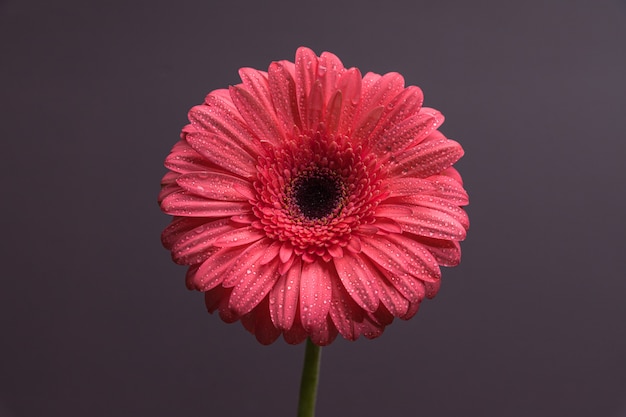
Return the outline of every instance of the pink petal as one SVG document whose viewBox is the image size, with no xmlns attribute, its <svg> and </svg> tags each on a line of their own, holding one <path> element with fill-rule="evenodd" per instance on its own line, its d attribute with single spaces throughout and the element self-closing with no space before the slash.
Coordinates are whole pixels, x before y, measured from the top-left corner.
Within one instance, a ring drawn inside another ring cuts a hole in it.
<svg viewBox="0 0 626 417">
<path fill-rule="evenodd" d="M 256 274 L 259 267 L 256 263 L 263 255 L 266 250 L 270 247 L 272 243 L 270 239 L 261 239 L 248 246 L 245 250 L 241 251 L 241 248 L 237 248 L 240 252 L 239 258 L 231 266 L 227 271 L 223 273 L 223 287 L 232 287 L 243 283 L 249 280 L 254 280 Z"/>
<path fill-rule="evenodd" d="M 398 223 L 391 219 L 383 218 L 377 218 L 375 224 L 377 228 L 385 232 L 392 233 L 402 233 L 402 227 Z"/>
<path fill-rule="evenodd" d="M 375 273 L 361 256 L 357 254 L 353 254 L 340 258 L 334 258 L 333 261 L 339 278 L 351 297 L 365 310 L 372 312 L 378 308 L 379 302 L 378 294 L 380 290 L 378 284 L 378 278 Z"/>
<path fill-rule="evenodd" d="M 183 174 L 191 172 L 203 171 L 214 166 L 215 166 L 192 148 L 185 140 L 181 140 L 173 147 L 170 153 L 166 158 L 164 163 L 165 167 L 174 172 Z"/>
<path fill-rule="evenodd" d="M 239 74 L 246 89 L 256 100 L 260 105 L 271 113 L 273 109 L 272 99 L 269 88 L 268 75 L 266 72 L 250 68 L 240 68 Z"/>
<path fill-rule="evenodd" d="M 216 94 L 213 92 L 206 97 L 206 104 L 193 107 L 189 112 L 188 116 L 196 131 L 213 134 L 221 137 L 225 140 L 253 155 L 263 151 L 256 139 L 252 136 L 229 95 L 223 95 L 228 94 L 228 90 L 222 90 L 225 94 Z"/>
<path fill-rule="evenodd" d="M 409 307 L 409 302 L 392 284 L 388 283 L 386 278 L 384 276 L 380 278 L 379 285 L 380 291 L 379 296 L 382 303 L 393 316 L 398 317 L 405 315 Z"/>
<path fill-rule="evenodd" d="M 368 72 L 363 79 L 363 90 L 362 97 L 358 113 L 357 119 L 362 118 L 374 108 L 379 107 L 384 107 L 394 99 L 399 94 L 404 90 L 404 79 L 399 73 L 387 73 L 382 76 Z M 360 121 L 356 123 L 361 124 Z"/>
<path fill-rule="evenodd" d="M 420 301 L 409 303 L 409 308 L 405 314 L 404 316 L 399 317 L 403 320 L 408 320 L 414 316 L 418 311 L 422 300 L 420 298 Z"/>
<path fill-rule="evenodd" d="M 359 237 L 355 235 L 352 235 L 347 245 L 347 249 L 353 253 L 360 253 L 362 249 L 361 248 L 361 241 Z"/>
<path fill-rule="evenodd" d="M 302 326 L 300 318 L 299 310 L 298 310 L 295 317 L 294 322 L 291 328 L 283 332 L 284 340 L 289 344 L 295 345 L 301 343 L 308 338 L 308 334 Z"/>
<path fill-rule="evenodd" d="M 318 58 L 312 50 L 301 46 L 296 52 L 295 67 L 296 93 L 299 112 L 301 116 L 302 125 L 304 129 L 315 127 L 310 125 L 310 120 L 308 120 L 309 112 L 309 105 L 308 98 L 311 92 L 316 77 L 318 64 Z"/>
<path fill-rule="evenodd" d="M 278 256 L 281 245 L 282 247 L 282 242 L 278 241 L 273 241 L 270 245 L 265 251 L 263 255 L 259 260 L 260 264 L 266 264 L 268 263 Z"/>
<path fill-rule="evenodd" d="M 269 87 L 271 92 L 273 104 L 276 110 L 277 118 L 284 133 L 290 133 L 296 125 L 301 128 L 301 124 L 296 95 L 295 70 L 292 63 L 285 61 L 271 63 L 269 70 Z"/>
<path fill-rule="evenodd" d="M 280 277 L 270 292 L 269 299 L 270 300 L 269 307 L 272 320 L 276 327 L 283 330 L 287 330 L 292 327 L 298 308 L 298 301 L 300 292 L 301 270 L 301 261 L 297 259 L 287 273 L 280 276 Z"/>
<path fill-rule="evenodd" d="M 425 296 L 425 289 L 424 282 L 418 279 L 411 274 L 403 272 L 392 272 L 388 271 L 383 268 L 379 268 L 380 272 L 384 275 L 388 282 L 405 298 L 409 301 L 409 310 L 410 310 L 412 303 L 420 302 Z"/>
<path fill-rule="evenodd" d="M 392 173 L 398 175 L 407 175 L 413 177 L 425 178 L 439 173 L 446 169 L 459 160 L 464 154 L 462 147 L 457 142 L 442 137 L 440 140 L 424 141 L 418 145 L 405 151 L 397 157 L 393 164 Z"/>
<path fill-rule="evenodd" d="M 260 103 L 246 90 L 238 86 L 232 86 L 230 89 L 231 98 L 250 129 L 258 139 L 279 146 L 282 135 L 279 129 L 276 117 L 273 112 L 273 109 L 269 109 L 265 107 Z"/>
<path fill-rule="evenodd" d="M 418 267 L 413 269 L 412 273 L 421 280 L 427 282 L 435 282 L 441 279 L 441 273 L 439 265 L 436 260 L 424 245 L 417 241 L 403 234 L 394 234 L 388 236 L 387 239 L 391 242 L 396 244 L 408 258 L 410 258 L 413 265 Z"/>
<path fill-rule="evenodd" d="M 415 86 L 409 86 L 403 90 L 390 102 L 387 105 L 379 123 L 372 135 L 373 142 L 377 142 L 377 137 L 381 135 L 384 131 L 390 129 L 409 117 L 419 113 L 423 102 L 423 94 L 420 88 Z"/>
<path fill-rule="evenodd" d="M 279 251 L 279 255 L 281 262 L 286 263 L 291 257 L 293 253 L 293 246 L 288 242 L 284 242 L 281 246 Z"/>
<path fill-rule="evenodd" d="M 219 286 L 209 291 L 205 292 L 205 302 L 208 312 L 212 313 L 217 310 L 221 319 L 227 323 L 233 323 L 241 318 L 228 308 L 228 302 L 232 289 L 227 289 Z"/>
<path fill-rule="evenodd" d="M 265 232 L 250 226 L 233 229 L 231 226 L 229 231 L 223 233 L 214 240 L 213 244 L 218 247 L 234 247 L 249 244 L 267 236 Z"/>
<path fill-rule="evenodd" d="M 216 287 L 224 281 L 224 273 L 234 265 L 242 253 L 241 249 L 235 248 L 222 248 L 217 251 L 212 253 L 200 266 L 197 272 L 192 278 L 188 285 L 200 291 L 206 291 Z"/>
<path fill-rule="evenodd" d="M 202 265 L 199 264 L 194 264 L 196 265 L 191 265 L 187 270 L 185 277 L 185 283 L 188 290 L 193 290 L 197 288 L 195 288 L 194 279 L 200 266 Z"/>
<path fill-rule="evenodd" d="M 169 194 L 161 203 L 161 209 L 167 214 L 178 216 L 197 217 L 221 217 L 232 216 L 238 214 L 246 214 L 251 211 L 251 205 L 247 202 L 213 201 L 190 194 L 184 191 Z"/>
<path fill-rule="evenodd" d="M 242 323 L 246 329 L 252 333 L 261 344 L 266 345 L 272 344 L 280 335 L 281 331 L 274 326 L 269 313 L 268 304 L 268 297 L 265 297 L 261 303 L 252 311 L 241 318 Z"/>
<path fill-rule="evenodd" d="M 158 201 L 159 203 L 166 197 L 174 192 L 179 191 L 180 187 L 177 185 L 176 180 L 180 175 L 178 173 L 170 171 L 164 175 L 161 181 L 161 189 L 158 196 Z"/>
<path fill-rule="evenodd" d="M 381 135 L 374 143 L 374 148 L 380 155 L 384 155 L 381 162 L 390 159 L 393 161 L 400 155 L 404 155 L 404 150 L 421 142 L 434 131 L 443 123 L 444 119 L 443 115 L 434 109 L 422 108 L 419 114 L 412 116 L 393 126 Z"/>
<path fill-rule="evenodd" d="M 337 84 L 337 88 L 342 94 L 342 108 L 340 122 L 336 133 L 343 134 L 347 134 L 351 131 L 354 120 L 354 115 L 361 96 L 361 75 L 358 69 L 352 68 L 341 74 Z"/>
<path fill-rule="evenodd" d="M 234 229 L 229 224 L 228 219 L 219 219 L 221 220 L 207 222 L 182 235 L 171 248 L 173 258 L 176 263 L 189 265 L 199 263 L 204 261 L 212 250 L 217 250 L 212 247 L 217 238 L 228 231 Z"/>
<path fill-rule="evenodd" d="M 411 237 L 423 244 L 424 244 L 429 251 L 441 266 L 455 266 L 459 264 L 461 257 L 460 245 L 457 241 L 433 239 L 420 236 L 414 236 L 416 237 Z"/>
<path fill-rule="evenodd" d="M 436 187 L 432 182 L 425 179 L 409 177 L 405 177 L 395 178 L 389 181 L 388 188 L 390 192 L 390 197 L 407 196 L 412 196 L 418 194 L 435 191 Z"/>
<path fill-rule="evenodd" d="M 307 113 L 305 117 L 308 123 L 309 129 L 317 130 L 319 124 L 322 119 L 322 113 L 324 106 L 324 100 L 322 86 L 320 80 L 315 80 L 312 86 L 307 103 Z"/>
<path fill-rule="evenodd" d="M 255 192 L 250 182 L 228 174 L 211 171 L 205 171 L 203 172 L 198 172 L 181 175 L 176 181 L 179 186 L 184 190 L 196 195 L 210 199 L 232 201 L 247 201 L 255 198 Z"/>
<path fill-rule="evenodd" d="M 341 283 L 337 276 L 331 277 L 332 289 L 332 297 L 331 306 L 329 312 L 331 319 L 341 335 L 348 340 L 356 340 L 360 334 L 356 324 L 364 320 L 364 311 L 354 300 L 348 293 Z"/>
<path fill-rule="evenodd" d="M 382 334 L 384 330 L 384 326 L 377 323 L 372 319 L 371 314 L 368 314 L 362 322 L 356 324 L 359 334 L 363 335 L 369 339 L 373 339 L 378 337 Z"/>
<path fill-rule="evenodd" d="M 206 159 L 223 169 L 245 178 L 253 178 L 256 173 L 256 159 L 238 145 L 222 136 L 210 133 L 198 132 L 187 134 L 186 139 L 191 146 Z"/>
<path fill-rule="evenodd" d="M 384 111 L 384 107 L 379 106 L 371 109 L 368 113 L 364 114 L 358 123 L 354 125 L 352 137 L 357 143 L 362 142 L 366 142 L 366 140 L 371 134 L 374 130 L 378 123 Z"/>
<path fill-rule="evenodd" d="M 435 281 L 439 279 L 440 273 L 438 265 L 430 253 L 423 247 L 419 247 L 417 242 L 396 234 L 391 234 L 384 237 L 377 235 L 363 239 L 363 253 L 378 265 L 393 274 L 407 273 L 421 280 Z"/>
<path fill-rule="evenodd" d="M 402 205 L 386 204 L 383 203 L 378 206 L 375 211 L 374 215 L 378 217 L 388 217 L 392 218 L 398 216 L 407 216 L 412 214 L 412 211 L 410 207 L 406 205 Z"/>
<path fill-rule="evenodd" d="M 469 200 L 467 192 L 464 189 L 461 182 L 459 182 L 452 177 L 445 175 L 437 175 L 427 178 L 435 187 L 435 191 L 431 192 L 427 192 L 427 194 L 439 196 L 454 204 L 461 206 L 469 205 Z"/>
<path fill-rule="evenodd" d="M 436 210 L 425 207 L 416 207 L 411 216 L 399 216 L 393 219 L 400 224 L 403 230 L 417 235 L 435 238 L 436 239 L 465 240 L 467 227 L 466 227 L 453 217 L 439 210 Z"/>
<path fill-rule="evenodd" d="M 279 262 L 275 261 L 268 264 L 260 265 L 254 270 L 252 274 L 246 274 L 233 289 L 229 302 L 229 308 L 239 314 L 246 314 L 259 304 L 266 296 L 279 278 L 278 270 L 277 269 Z M 269 315 L 269 307 L 268 309 L 268 317 Z"/>
<path fill-rule="evenodd" d="M 343 257 L 344 253 L 344 252 L 341 246 L 337 245 L 332 245 L 327 248 L 328 252 L 332 257 L 339 258 Z"/>
<path fill-rule="evenodd" d="M 333 54 L 328 52 L 323 52 L 320 57 L 317 72 L 322 84 L 324 97 L 325 97 L 325 104 L 329 103 L 331 96 L 335 93 L 339 76 L 346 70 L 339 58 Z"/>
<path fill-rule="evenodd" d="M 211 220 L 201 218 L 175 217 L 171 223 L 165 228 L 161 235 L 162 245 L 170 251 L 173 246 L 183 235 L 196 228 L 204 227 L 204 224 Z"/>
<path fill-rule="evenodd" d="M 319 346 L 326 346 L 333 342 L 336 337 L 338 332 L 331 319 L 328 316 L 315 330 L 309 333 L 309 337 L 313 343 Z"/>
<path fill-rule="evenodd" d="M 343 109 L 342 105 L 343 101 L 343 96 L 341 91 L 336 91 L 330 99 L 326 108 L 325 114 L 323 119 L 327 129 L 329 133 L 334 133 L 338 130 L 340 123 Z"/>
<path fill-rule="evenodd" d="M 440 175 L 448 176 L 448 177 L 452 178 L 458 182 L 461 186 L 463 185 L 463 181 L 461 176 L 459 172 L 453 167 L 449 167 L 441 172 Z"/>
<path fill-rule="evenodd" d="M 326 320 L 329 310 L 331 294 L 331 287 L 328 269 L 322 266 L 321 262 L 315 262 L 311 263 L 304 263 L 302 267 L 300 290 L 300 315 L 303 327 L 311 334 L 321 331 L 326 325 Z"/>
<path fill-rule="evenodd" d="M 452 218 L 462 225 L 463 228 L 467 230 L 469 227 L 469 219 L 467 213 L 457 205 L 444 198 L 430 195 L 414 195 L 416 196 L 405 197 L 401 200 L 410 204 L 410 207 L 413 207 L 413 214 L 417 211 L 423 211 L 425 208 L 444 213 Z"/>
<path fill-rule="evenodd" d="M 437 282 L 424 282 L 424 285 L 426 289 L 426 297 L 430 299 L 434 298 L 438 292 L 440 288 L 441 282 L 439 281 L 435 281 Z"/>
</svg>

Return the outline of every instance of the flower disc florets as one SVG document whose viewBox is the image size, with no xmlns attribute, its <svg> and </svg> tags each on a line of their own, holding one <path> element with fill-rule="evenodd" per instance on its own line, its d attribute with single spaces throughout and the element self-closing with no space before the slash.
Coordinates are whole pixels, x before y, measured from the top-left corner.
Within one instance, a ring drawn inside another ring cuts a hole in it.
<svg viewBox="0 0 626 417">
<path fill-rule="evenodd" d="M 287 142 L 282 149 L 271 149 L 268 156 L 258 159 L 258 179 L 253 183 L 259 199 L 253 202 L 253 211 L 260 220 L 252 225 L 265 231 L 268 237 L 292 246 L 294 254 L 309 262 L 313 262 L 320 258 L 328 263 L 334 255 L 340 255 L 350 243 L 353 231 L 363 224 L 374 223 L 374 210 L 382 196 L 382 185 L 380 167 L 376 167 L 373 155 L 362 155 L 362 148 L 353 149 L 346 137 L 326 136 L 319 132 L 306 135 L 301 135 Z"/>
<path fill-rule="evenodd" d="M 422 107 L 422 91 L 414 86 L 405 87 L 403 77 L 396 73 L 362 75 L 356 68 L 346 69 L 336 56 L 325 52 L 318 57 L 308 48 L 299 48 L 294 62 L 272 62 L 267 72 L 246 68 L 240 70 L 242 84 L 209 93 L 204 103 L 189 110 L 189 121 L 164 165 L 170 170 L 163 178 L 159 201 L 163 210 L 175 218 L 162 234 L 163 245 L 171 250 L 174 261 L 188 266 L 187 287 L 204 292 L 208 312 L 217 312 L 225 322 L 239 321 L 264 344 L 271 343 L 282 334 L 288 343 L 297 344 L 309 337 L 317 345 L 329 344 L 339 334 L 350 340 L 378 337 L 394 318 L 408 319 L 416 313 L 422 300 L 436 295 L 440 284 L 440 266 L 455 266 L 460 260 L 460 241 L 464 239 L 470 223 L 462 207 L 469 202 L 460 175 L 452 166 L 463 154 L 461 146 L 437 131 L 444 118 L 437 110 Z"/>
</svg>

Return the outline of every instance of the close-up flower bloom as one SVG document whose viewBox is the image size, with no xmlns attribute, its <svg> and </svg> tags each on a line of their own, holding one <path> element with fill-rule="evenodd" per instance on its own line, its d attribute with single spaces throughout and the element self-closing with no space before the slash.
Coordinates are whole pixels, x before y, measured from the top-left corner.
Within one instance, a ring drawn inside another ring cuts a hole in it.
<svg viewBox="0 0 626 417">
<path fill-rule="evenodd" d="M 469 201 L 458 171 L 451 166 L 464 155 L 461 146 L 438 131 L 444 119 L 439 111 L 422 106 L 423 92 L 416 86 L 405 87 L 403 77 L 397 73 L 361 75 L 357 68 L 346 69 L 336 56 L 326 51 L 319 56 L 307 48 L 298 48 L 295 61 L 272 62 L 267 72 L 249 68 L 240 69 L 241 84 L 209 93 L 203 103 L 189 110 L 189 121 L 164 164 L 170 170 L 163 178 L 159 202 L 164 212 L 175 217 L 161 237 L 176 263 L 189 266 L 186 278 L 187 288 L 204 292 L 207 309 L 229 323 L 239 321 L 263 344 L 273 343 L 281 334 L 288 343 L 297 344 L 309 337 L 317 346 L 330 344 L 338 334 L 349 340 L 378 337 L 394 318 L 408 319 L 414 316 L 424 298 L 433 298 L 440 288 L 440 266 L 454 266 L 460 262 L 460 245 L 470 224 L 463 208 Z"/>
</svg>

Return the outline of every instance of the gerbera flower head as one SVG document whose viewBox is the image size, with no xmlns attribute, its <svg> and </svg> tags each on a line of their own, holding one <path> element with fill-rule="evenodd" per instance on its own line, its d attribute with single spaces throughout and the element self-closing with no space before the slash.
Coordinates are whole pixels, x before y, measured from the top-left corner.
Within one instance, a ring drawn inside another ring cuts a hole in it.
<svg viewBox="0 0 626 417">
<path fill-rule="evenodd" d="M 325 52 L 318 57 L 308 48 L 298 48 L 295 61 L 272 62 L 267 72 L 248 68 L 240 69 L 241 84 L 209 93 L 204 102 L 190 109 L 189 121 L 164 164 L 170 170 L 163 178 L 159 201 L 163 212 L 175 216 L 161 237 L 176 263 L 189 266 L 186 278 L 188 288 L 204 292 L 208 312 L 217 312 L 225 322 L 240 321 L 262 344 L 270 344 L 282 334 L 287 343 L 297 344 L 309 337 L 316 345 L 330 344 L 338 334 L 349 340 L 378 337 L 394 318 L 412 318 L 424 298 L 432 298 L 440 288 L 440 266 L 455 266 L 460 260 L 460 241 L 464 239 L 470 222 L 462 207 L 469 202 L 460 175 L 452 166 L 464 154 L 460 145 L 437 131 L 444 119 L 439 111 L 422 106 L 423 92 L 416 86 L 405 87 L 403 77 L 397 73 L 361 75 L 357 68 L 346 69 L 335 55 Z"/>
</svg>

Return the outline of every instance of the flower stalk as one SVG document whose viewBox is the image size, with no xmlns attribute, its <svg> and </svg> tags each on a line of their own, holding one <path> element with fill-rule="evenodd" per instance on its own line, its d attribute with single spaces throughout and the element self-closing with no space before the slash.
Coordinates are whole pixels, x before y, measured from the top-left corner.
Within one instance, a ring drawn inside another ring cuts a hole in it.
<svg viewBox="0 0 626 417">
<path fill-rule="evenodd" d="M 304 362 L 301 381 L 299 402 L 298 409 L 298 417 L 315 417 L 315 407 L 319 375 L 321 352 L 321 348 L 313 343 L 310 339 L 307 339 L 306 345 Z"/>
</svg>

